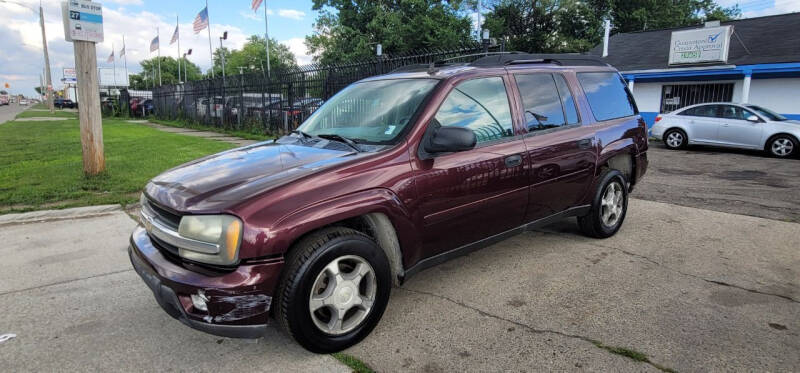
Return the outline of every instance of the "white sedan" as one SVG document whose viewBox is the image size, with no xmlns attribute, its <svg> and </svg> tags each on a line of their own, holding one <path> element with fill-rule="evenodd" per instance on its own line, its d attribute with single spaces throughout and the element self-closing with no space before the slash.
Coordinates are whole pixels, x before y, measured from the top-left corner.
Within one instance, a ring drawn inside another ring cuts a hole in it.
<svg viewBox="0 0 800 373">
<path fill-rule="evenodd" d="M 19 105 L 24 105 L 22 106 L 28 105 L 28 103 L 27 99 L 22 99 L 19 101 Z"/>
<path fill-rule="evenodd" d="M 670 113 L 657 115 L 651 131 L 652 136 L 662 140 L 669 149 L 679 149 L 695 144 L 763 150 L 776 157 L 787 157 L 795 155 L 800 148 L 800 121 L 790 120 L 772 111 L 756 105 L 727 103 L 704 103 L 683 108 Z"/>
</svg>

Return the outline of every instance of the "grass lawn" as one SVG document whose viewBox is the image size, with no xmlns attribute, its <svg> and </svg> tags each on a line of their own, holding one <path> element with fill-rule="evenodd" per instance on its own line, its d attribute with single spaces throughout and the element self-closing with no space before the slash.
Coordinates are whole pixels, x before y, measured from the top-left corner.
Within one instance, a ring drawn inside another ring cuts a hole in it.
<svg viewBox="0 0 800 373">
<path fill-rule="evenodd" d="M 119 120 L 104 120 L 103 129 L 106 164 L 106 170 L 103 174 L 92 177 L 85 177 L 83 172 L 78 120 L 27 122 L 11 121 L 0 126 L 0 209 L 0 214 L 48 208 L 57 208 L 114 203 L 127 204 L 136 201 L 141 190 L 148 180 L 165 170 L 193 159 L 234 147 L 234 145 L 213 140 L 168 133 L 138 124 L 134 124 Z"/>
<path fill-rule="evenodd" d="M 54 113 L 52 114 L 46 111 L 39 111 L 27 110 L 18 114 L 16 118 L 47 117 L 56 117 L 73 118 L 77 118 L 77 112 L 64 111 L 56 109 Z"/>
</svg>

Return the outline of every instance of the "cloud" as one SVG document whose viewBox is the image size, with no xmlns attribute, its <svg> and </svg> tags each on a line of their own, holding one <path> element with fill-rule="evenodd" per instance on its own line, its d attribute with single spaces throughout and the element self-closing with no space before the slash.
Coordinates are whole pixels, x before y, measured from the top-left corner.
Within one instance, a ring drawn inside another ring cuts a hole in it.
<svg viewBox="0 0 800 373">
<path fill-rule="evenodd" d="M 260 12 L 254 12 L 251 10 L 243 10 L 238 13 L 241 17 L 255 21 L 262 21 L 263 23 L 263 14 Z M 267 12 L 268 15 L 274 15 L 274 12 L 270 9 L 268 9 Z"/>
<path fill-rule="evenodd" d="M 290 9 L 279 9 L 278 12 L 278 16 L 291 19 L 297 20 L 301 20 L 304 18 L 305 14 L 304 12 L 298 10 Z"/>
<path fill-rule="evenodd" d="M 104 0 L 105 3 L 113 3 L 123 5 L 140 5 L 144 4 L 142 0 Z"/>
<path fill-rule="evenodd" d="M 295 56 L 299 65 L 311 64 L 312 60 L 312 56 L 308 54 L 307 49 L 305 45 L 305 39 L 300 37 L 296 38 L 291 38 L 280 42 L 285 45 L 286 45 Z"/>
</svg>

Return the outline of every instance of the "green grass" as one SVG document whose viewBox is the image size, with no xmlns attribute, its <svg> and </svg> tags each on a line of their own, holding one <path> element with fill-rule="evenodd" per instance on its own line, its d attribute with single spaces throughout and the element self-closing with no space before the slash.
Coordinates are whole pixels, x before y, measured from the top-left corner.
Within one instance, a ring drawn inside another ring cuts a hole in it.
<svg viewBox="0 0 800 373">
<path fill-rule="evenodd" d="M 674 370 L 660 365 L 650 361 L 647 355 L 641 352 L 627 348 L 623 347 L 613 346 L 606 345 L 601 342 L 597 341 L 592 341 L 594 345 L 600 348 L 608 351 L 615 354 L 627 357 L 638 362 L 646 363 L 664 372 L 669 373 L 676 373 Z"/>
<path fill-rule="evenodd" d="M 174 120 L 164 120 L 152 118 L 148 118 L 150 122 L 173 127 L 186 128 L 208 131 L 228 134 L 229 135 L 247 139 L 260 141 L 272 139 L 274 136 L 262 133 L 257 133 L 256 130 L 251 131 L 237 130 L 226 128 L 205 125 L 188 121 Z"/>
<path fill-rule="evenodd" d="M 200 138 L 168 133 L 138 124 L 133 124 L 118 120 L 104 120 L 103 129 L 106 171 L 98 176 L 84 177 L 78 120 L 60 121 L 34 121 L 30 122 L 12 121 L 0 126 L 0 214 L 46 208 L 57 208 L 114 203 L 127 204 L 136 201 L 141 190 L 148 180 L 165 170 L 193 159 L 235 147 L 231 144 Z"/>
<path fill-rule="evenodd" d="M 52 114 L 46 111 L 37 111 L 27 110 L 18 114 L 16 118 L 47 117 L 75 118 L 77 118 L 77 113 L 75 112 L 64 111 L 56 109 L 54 113 Z"/>
<path fill-rule="evenodd" d="M 46 103 L 38 103 L 34 105 L 30 108 L 37 109 L 48 109 L 48 107 Z"/>
<path fill-rule="evenodd" d="M 353 372 L 360 373 L 374 373 L 374 371 L 370 368 L 363 362 L 356 358 L 350 355 L 343 353 L 333 353 L 332 356 L 353 370 Z"/>
</svg>

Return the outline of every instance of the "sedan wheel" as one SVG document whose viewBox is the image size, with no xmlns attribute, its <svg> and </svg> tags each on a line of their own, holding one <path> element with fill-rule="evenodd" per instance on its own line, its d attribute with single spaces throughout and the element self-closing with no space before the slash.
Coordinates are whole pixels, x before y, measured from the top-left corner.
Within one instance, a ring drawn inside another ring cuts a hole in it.
<svg viewBox="0 0 800 373">
<path fill-rule="evenodd" d="M 790 137 L 781 136 L 774 139 L 773 140 L 770 147 L 772 154 L 779 157 L 787 157 L 793 154 L 795 146 L 794 142 Z"/>
<path fill-rule="evenodd" d="M 680 131 L 676 130 L 670 130 L 665 136 L 664 142 L 669 148 L 674 149 L 682 148 L 685 144 L 685 138 L 684 134 Z"/>
<path fill-rule="evenodd" d="M 601 220 L 606 227 L 614 227 L 621 217 L 623 209 L 623 196 L 622 187 L 619 182 L 615 180 L 608 184 L 601 200 Z"/>
</svg>

